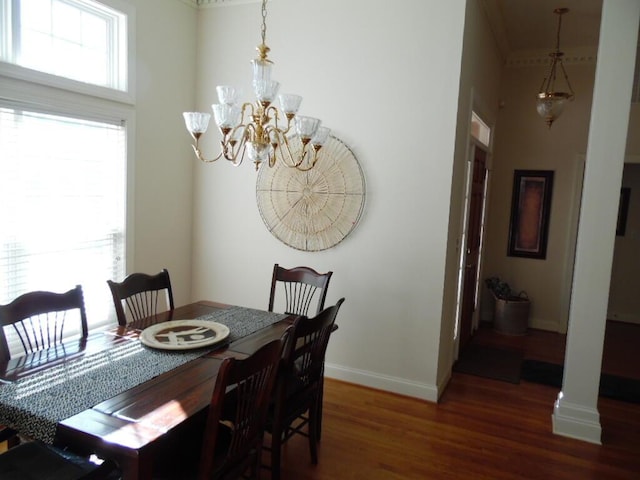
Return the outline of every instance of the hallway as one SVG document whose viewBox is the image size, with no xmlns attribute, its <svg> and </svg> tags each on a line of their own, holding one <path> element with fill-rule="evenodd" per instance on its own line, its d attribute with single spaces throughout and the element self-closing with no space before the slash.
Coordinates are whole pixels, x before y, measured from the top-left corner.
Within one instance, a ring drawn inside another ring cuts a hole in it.
<svg viewBox="0 0 640 480">
<path fill-rule="evenodd" d="M 521 352 L 523 359 L 537 360 L 562 365 L 564 361 L 566 335 L 542 330 L 529 329 L 527 334 L 522 336 L 513 336 L 501 334 L 494 331 L 490 323 L 482 322 L 480 327 L 475 333 L 471 341 L 472 345 L 488 346 L 508 350 L 515 350 Z M 640 343 L 640 325 L 608 320 L 606 329 L 603 354 L 602 373 L 611 375 L 640 380 L 640 351 L 637 347 Z"/>
</svg>

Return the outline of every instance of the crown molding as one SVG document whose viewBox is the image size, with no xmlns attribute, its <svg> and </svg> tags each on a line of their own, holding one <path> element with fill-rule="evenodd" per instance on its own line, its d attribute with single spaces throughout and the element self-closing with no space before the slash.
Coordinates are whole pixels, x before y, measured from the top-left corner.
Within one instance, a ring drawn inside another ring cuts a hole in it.
<svg viewBox="0 0 640 480">
<path fill-rule="evenodd" d="M 543 66 L 550 65 L 552 59 L 549 55 L 549 51 L 529 51 L 525 52 L 515 52 L 508 56 L 506 62 L 506 66 L 515 68 L 520 67 Z M 597 48 L 577 48 L 570 51 L 565 51 L 562 59 L 564 64 L 570 64 L 595 65 L 597 61 Z"/>
</svg>

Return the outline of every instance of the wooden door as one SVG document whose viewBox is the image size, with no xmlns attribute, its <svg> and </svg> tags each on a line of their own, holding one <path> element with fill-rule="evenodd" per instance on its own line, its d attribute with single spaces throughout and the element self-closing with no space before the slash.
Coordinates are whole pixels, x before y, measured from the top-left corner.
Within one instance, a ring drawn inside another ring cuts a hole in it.
<svg viewBox="0 0 640 480">
<path fill-rule="evenodd" d="M 469 211 L 467 227 L 465 264 L 463 274 L 463 286 L 460 322 L 460 351 L 464 348 L 471 337 L 473 330 L 473 315 L 477 304 L 478 280 L 478 272 L 480 256 L 484 206 L 487 152 L 477 145 L 474 148 L 472 171 L 472 177 L 469 196 Z"/>
</svg>

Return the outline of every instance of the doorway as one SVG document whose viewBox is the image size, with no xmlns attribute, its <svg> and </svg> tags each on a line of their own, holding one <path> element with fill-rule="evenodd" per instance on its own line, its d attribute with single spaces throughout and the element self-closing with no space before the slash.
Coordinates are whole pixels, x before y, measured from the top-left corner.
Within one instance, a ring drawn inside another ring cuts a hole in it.
<svg viewBox="0 0 640 480">
<path fill-rule="evenodd" d="M 460 311 L 460 350 L 464 348 L 470 340 L 475 326 L 474 319 L 479 302 L 480 280 L 480 269 L 483 223 L 485 204 L 485 196 L 487 173 L 486 165 L 487 157 L 487 151 L 480 146 L 474 144 L 472 163 L 470 167 L 471 177 L 468 202 L 468 212 L 466 229 L 465 254 L 465 259 L 462 271 L 462 287 Z"/>
<path fill-rule="evenodd" d="M 476 112 L 472 112 L 470 152 L 465 193 L 464 227 L 461 242 L 461 248 L 458 279 L 458 293 L 457 324 L 458 348 L 461 352 L 469 341 L 477 325 L 477 317 L 475 313 L 478 309 L 479 303 L 481 263 L 488 177 L 488 161 L 491 130 L 481 119 Z"/>
</svg>

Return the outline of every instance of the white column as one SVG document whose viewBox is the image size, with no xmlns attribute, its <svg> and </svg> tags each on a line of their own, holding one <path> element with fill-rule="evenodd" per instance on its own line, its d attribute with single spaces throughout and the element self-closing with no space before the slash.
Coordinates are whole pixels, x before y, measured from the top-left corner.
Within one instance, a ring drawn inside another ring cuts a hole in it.
<svg viewBox="0 0 640 480">
<path fill-rule="evenodd" d="M 604 0 L 603 5 L 599 44 L 584 179 L 566 349 L 563 386 L 556 402 L 552 419 L 554 433 L 595 443 L 601 443 L 601 428 L 597 402 L 615 236 L 617 212 L 624 161 L 640 12 L 640 0 Z"/>
</svg>

